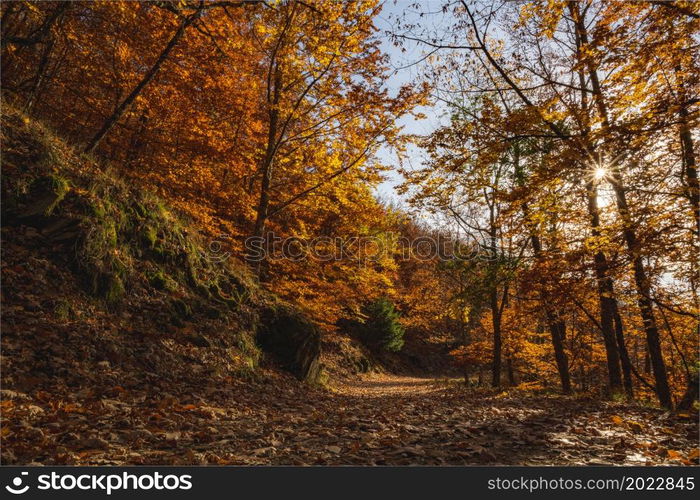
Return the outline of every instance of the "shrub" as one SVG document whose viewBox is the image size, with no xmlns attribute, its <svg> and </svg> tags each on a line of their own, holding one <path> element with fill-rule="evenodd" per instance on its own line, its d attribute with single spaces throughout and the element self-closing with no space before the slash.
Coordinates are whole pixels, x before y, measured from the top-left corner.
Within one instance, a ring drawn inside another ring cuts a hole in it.
<svg viewBox="0 0 700 500">
<path fill-rule="evenodd" d="M 400 351 L 404 343 L 404 327 L 399 323 L 400 314 L 395 308 L 393 303 L 387 297 L 383 297 L 366 306 L 364 313 L 367 317 L 362 328 L 364 341 L 371 347 L 378 347 L 384 350 L 394 352 Z"/>
</svg>

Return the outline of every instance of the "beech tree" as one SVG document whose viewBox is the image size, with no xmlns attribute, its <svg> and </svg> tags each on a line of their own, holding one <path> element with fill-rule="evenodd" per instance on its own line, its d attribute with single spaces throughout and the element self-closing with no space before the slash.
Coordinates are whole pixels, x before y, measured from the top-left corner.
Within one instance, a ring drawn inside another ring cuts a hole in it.
<svg viewBox="0 0 700 500">
<path fill-rule="evenodd" d="M 608 394 L 625 393 L 632 397 L 635 379 L 645 388 L 653 387 L 660 404 L 669 408 L 673 406 L 663 342 L 656 315 L 670 311 L 655 297 L 661 290 L 660 260 L 677 269 L 676 279 L 687 285 L 686 292 L 675 298 L 686 304 L 696 303 L 696 264 L 684 258 L 696 251 L 694 204 L 694 144 L 692 128 L 686 119 L 696 102 L 688 92 L 696 78 L 697 61 L 687 51 L 693 33 L 699 30 L 693 7 L 678 6 L 681 10 L 640 2 L 620 9 L 610 2 L 533 1 L 519 6 L 460 1 L 446 2 L 443 10 L 456 16 L 451 29 L 443 32 L 416 31 L 414 26 L 397 27 L 396 39 L 421 45 L 432 52 L 427 79 L 438 82 L 444 99 L 453 104 L 466 96 L 480 96 L 499 105 L 485 114 L 470 117 L 469 127 L 491 135 L 486 147 L 515 159 L 520 179 L 507 198 L 529 219 L 538 214 L 530 206 L 541 202 L 550 181 L 557 186 L 556 197 L 573 207 L 582 201 L 586 218 L 557 206 L 556 219 L 564 222 L 552 232 L 526 223 L 535 261 L 553 260 L 553 253 L 577 252 L 589 256 L 598 299 L 598 314 L 593 314 L 586 302 L 574 296 L 566 297 L 601 333 L 606 355 Z M 619 282 L 632 282 L 654 381 L 650 384 L 635 366 L 628 348 L 629 337 L 637 332 L 625 332 L 624 315 L 621 311 Z M 543 316 L 548 319 L 562 386 L 566 391 L 565 327 L 547 294 L 540 294 Z M 652 161 L 672 161 L 679 158 L 682 185 L 657 168 L 670 193 L 648 190 Z M 660 249 L 654 226 L 666 226 L 685 253 L 652 257 Z M 433 138 L 439 144 L 446 133 L 465 144 L 465 137 L 477 134 L 454 122 Z M 523 170 L 523 141 L 536 142 L 538 162 Z M 671 198 L 673 206 L 684 200 L 690 217 L 683 221 L 664 205 Z M 577 251 L 575 227 L 584 228 L 591 235 Z M 472 145 L 455 153 L 451 161 L 458 163 L 478 148 Z M 543 252 L 542 237 L 562 242 Z M 650 147 L 652 138 L 666 148 L 663 153 Z M 678 350 L 672 336 L 666 340 L 666 349 Z M 667 55 L 656 60 L 655 53 L 663 45 Z M 431 197 L 443 187 L 430 185 Z M 618 263 L 620 252 L 626 254 L 623 262 Z M 681 317 L 688 311 L 674 308 Z"/>
</svg>

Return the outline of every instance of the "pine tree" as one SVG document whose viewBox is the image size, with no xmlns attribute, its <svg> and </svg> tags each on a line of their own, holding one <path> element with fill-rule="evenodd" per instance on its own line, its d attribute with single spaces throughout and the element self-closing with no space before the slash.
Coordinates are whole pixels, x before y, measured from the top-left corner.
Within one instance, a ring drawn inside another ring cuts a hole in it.
<svg viewBox="0 0 700 500">
<path fill-rule="evenodd" d="M 366 308 L 365 312 L 367 318 L 364 324 L 363 335 L 367 343 L 387 351 L 394 352 L 400 351 L 404 344 L 404 327 L 399 323 L 400 314 L 395 308 L 393 303 L 387 297 L 383 297 L 373 302 Z"/>
</svg>

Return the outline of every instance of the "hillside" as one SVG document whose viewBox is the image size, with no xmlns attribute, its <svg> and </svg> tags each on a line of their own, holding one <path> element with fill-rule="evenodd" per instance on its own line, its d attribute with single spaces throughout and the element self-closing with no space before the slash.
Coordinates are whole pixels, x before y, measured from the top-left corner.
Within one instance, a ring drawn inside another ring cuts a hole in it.
<svg viewBox="0 0 700 500">
<path fill-rule="evenodd" d="M 259 287 L 239 262 L 211 259 L 199 233 L 154 195 L 133 188 L 86 157 L 77 155 L 44 127 L 5 107 L 2 126 L 3 158 L 3 226 L 2 231 L 3 327 L 2 354 L 4 417 L 8 430 L 27 424 L 26 432 L 37 431 L 22 417 L 37 417 L 48 406 L 60 415 L 81 412 L 81 408 L 126 395 L 132 401 L 155 393 L 170 401 L 179 401 L 178 391 L 193 390 L 205 381 L 207 387 L 258 383 L 264 345 L 269 351 L 266 362 L 312 384 L 319 382 L 319 332 L 302 314 Z M 6 434 L 4 462 L 13 464 L 32 442 L 21 429 Z M 299 345 L 280 342 L 279 335 L 295 339 Z M 291 377 L 264 369 L 265 377 Z M 22 444 L 19 450 L 12 444 L 17 438 Z"/>
</svg>

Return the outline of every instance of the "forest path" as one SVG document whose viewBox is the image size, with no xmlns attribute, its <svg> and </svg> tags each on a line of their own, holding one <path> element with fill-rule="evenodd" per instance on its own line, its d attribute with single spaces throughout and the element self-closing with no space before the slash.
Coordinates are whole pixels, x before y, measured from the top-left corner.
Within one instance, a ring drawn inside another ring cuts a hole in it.
<svg viewBox="0 0 700 500">
<path fill-rule="evenodd" d="M 222 422 L 220 432 L 232 438 L 231 442 L 203 446 L 200 451 L 226 455 L 235 463 L 317 465 L 415 465 L 519 464 L 523 465 L 634 464 L 697 462 L 697 426 L 690 416 L 679 418 L 659 410 L 623 404 L 548 395 L 536 396 L 515 392 L 509 394 L 469 390 L 455 380 L 407 377 L 373 373 L 362 378 L 335 382 L 330 390 L 315 390 L 301 398 L 293 390 L 288 397 L 277 394 L 270 407 L 262 407 L 237 419 Z"/>
<path fill-rule="evenodd" d="M 438 379 L 412 377 L 384 374 L 366 375 L 359 379 L 336 382 L 333 387 L 333 391 L 340 396 L 363 398 L 396 398 L 401 399 L 406 397 L 425 396 L 445 389 L 445 384 Z"/>
<path fill-rule="evenodd" d="M 359 379 L 335 382 L 331 395 L 317 399 L 318 421 L 303 431 L 309 435 L 308 448 L 301 447 L 300 463 L 343 463 L 389 465 L 428 464 L 432 465 L 505 464 L 533 465 L 616 464 L 637 465 L 688 460 L 697 464 L 697 427 L 689 415 L 680 419 L 658 410 L 631 405 L 557 396 L 470 390 L 456 380 L 407 377 L 385 374 L 371 374 Z M 272 457 L 272 463 L 284 463 L 284 458 Z M 671 434 L 688 437 L 679 439 Z"/>
<path fill-rule="evenodd" d="M 232 379 L 227 382 L 189 383 L 159 379 L 116 390 L 105 388 L 100 396 L 41 408 L 17 396 L 3 412 L 11 430 L 4 441 L 12 463 L 74 464 L 78 465 L 129 464 L 344 465 L 455 465 L 698 464 L 696 415 L 677 415 L 636 405 L 552 395 L 538 395 L 521 391 L 501 392 L 469 389 L 456 381 L 377 374 L 354 380 L 336 381 L 330 389 L 316 388 L 290 380 L 289 376 L 273 375 L 251 380 Z"/>
</svg>

